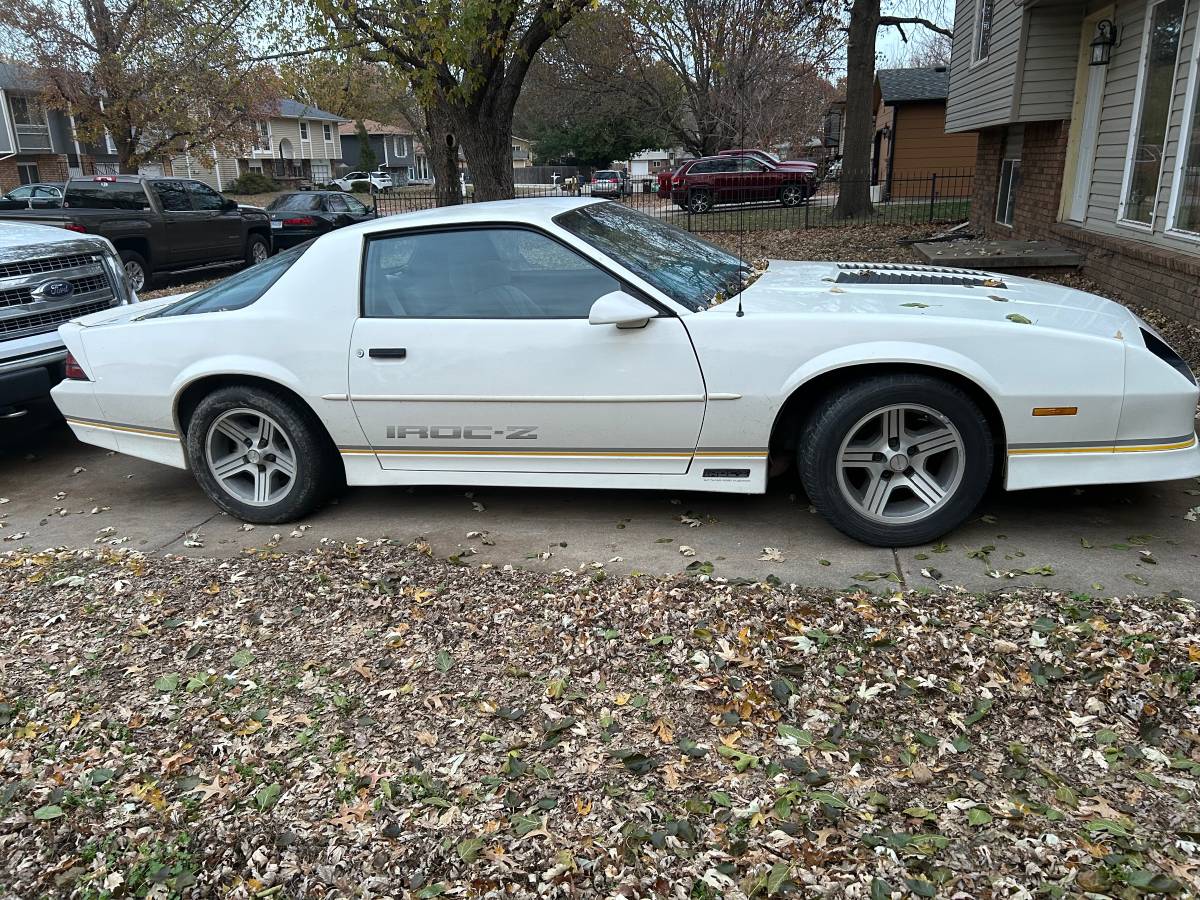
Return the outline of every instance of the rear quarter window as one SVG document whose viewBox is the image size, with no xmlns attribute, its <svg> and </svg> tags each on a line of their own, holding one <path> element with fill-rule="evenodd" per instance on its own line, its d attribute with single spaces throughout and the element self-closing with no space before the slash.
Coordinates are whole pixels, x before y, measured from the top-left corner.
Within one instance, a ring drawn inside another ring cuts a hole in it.
<svg viewBox="0 0 1200 900">
<path fill-rule="evenodd" d="M 170 317 L 236 310 L 252 305 L 291 267 L 310 246 L 312 242 L 305 242 L 240 272 L 168 306 L 148 314 L 145 318 Z"/>
</svg>

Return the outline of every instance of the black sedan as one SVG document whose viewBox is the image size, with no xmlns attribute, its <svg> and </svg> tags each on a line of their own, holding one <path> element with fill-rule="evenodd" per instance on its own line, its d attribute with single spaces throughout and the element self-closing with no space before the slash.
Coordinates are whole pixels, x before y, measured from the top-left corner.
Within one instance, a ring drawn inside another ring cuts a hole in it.
<svg viewBox="0 0 1200 900">
<path fill-rule="evenodd" d="M 57 208 L 62 206 L 63 198 L 63 183 L 33 183 L 20 186 L 4 195 L 0 200 L 0 210 Z"/>
<path fill-rule="evenodd" d="M 272 201 L 266 208 L 271 220 L 273 245 L 276 250 L 289 248 L 338 228 L 364 221 L 374 217 L 374 211 L 353 196 L 336 191 L 303 191 L 284 194 Z"/>
</svg>

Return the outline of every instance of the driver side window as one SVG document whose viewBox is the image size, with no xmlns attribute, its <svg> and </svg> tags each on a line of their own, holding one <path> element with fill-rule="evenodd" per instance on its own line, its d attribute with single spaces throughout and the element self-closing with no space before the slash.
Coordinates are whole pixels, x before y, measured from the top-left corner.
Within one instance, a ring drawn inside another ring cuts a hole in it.
<svg viewBox="0 0 1200 900">
<path fill-rule="evenodd" d="M 578 254 L 539 232 L 518 228 L 481 228 L 382 236 L 368 241 L 363 309 L 366 317 L 411 318 L 586 318 L 596 298 L 621 288 L 621 283 Z"/>
</svg>

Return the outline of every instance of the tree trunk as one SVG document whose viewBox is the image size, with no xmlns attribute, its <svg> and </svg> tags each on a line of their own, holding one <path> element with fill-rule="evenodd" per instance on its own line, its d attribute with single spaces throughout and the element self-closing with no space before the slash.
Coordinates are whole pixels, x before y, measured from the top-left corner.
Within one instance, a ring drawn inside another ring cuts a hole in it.
<svg viewBox="0 0 1200 900">
<path fill-rule="evenodd" d="M 870 198 L 870 166 L 873 124 L 873 96 L 876 37 L 881 13 L 879 0 L 854 0 L 848 29 L 845 140 L 837 202 L 833 214 L 835 218 L 854 218 L 872 215 L 873 210 Z"/>
<path fill-rule="evenodd" d="M 427 156 L 435 182 L 436 203 L 440 206 L 461 205 L 462 197 L 458 161 L 458 144 L 449 120 L 443 111 L 431 104 L 423 108 L 425 123 L 425 135 L 428 139 L 426 148 Z"/>
<path fill-rule="evenodd" d="M 458 137 L 463 147 L 473 184 L 473 200 L 478 201 L 513 199 L 515 194 L 512 154 L 512 115 L 510 110 L 506 113 L 484 112 L 474 115 L 468 110 L 459 110 L 455 116 Z"/>
</svg>

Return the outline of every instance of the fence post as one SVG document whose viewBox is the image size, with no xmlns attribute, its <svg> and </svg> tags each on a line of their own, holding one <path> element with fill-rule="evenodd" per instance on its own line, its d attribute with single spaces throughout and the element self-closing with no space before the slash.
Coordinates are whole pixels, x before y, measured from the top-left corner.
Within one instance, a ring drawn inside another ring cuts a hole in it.
<svg viewBox="0 0 1200 900">
<path fill-rule="evenodd" d="M 812 201 L 819 189 L 819 185 L 817 190 L 814 190 L 812 194 L 803 201 L 804 207 L 804 227 L 806 231 L 810 226 L 810 209 Z"/>
<path fill-rule="evenodd" d="M 937 191 L 937 184 L 938 176 L 936 172 L 931 175 L 930 205 L 929 206 L 929 221 L 934 222 L 934 214 L 935 202 Z"/>
</svg>

